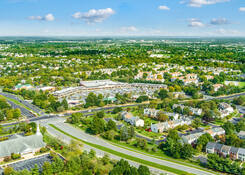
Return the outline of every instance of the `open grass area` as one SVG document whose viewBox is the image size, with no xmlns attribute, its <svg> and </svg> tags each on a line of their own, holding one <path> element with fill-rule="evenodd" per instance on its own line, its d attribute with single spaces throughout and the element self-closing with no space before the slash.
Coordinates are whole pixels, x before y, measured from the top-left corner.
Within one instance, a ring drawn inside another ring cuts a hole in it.
<svg viewBox="0 0 245 175">
<path fill-rule="evenodd" d="M 133 145 L 136 142 L 132 142 L 131 144 L 124 143 L 126 142 L 122 142 L 115 140 L 111 140 L 113 141 L 104 140 L 114 145 L 125 149 L 149 156 L 160 159 L 169 161 L 183 165 L 191 167 L 205 171 L 211 172 L 212 173 L 216 173 L 212 171 L 204 168 L 199 165 L 196 161 L 180 159 L 175 159 L 166 155 L 162 150 L 158 149 L 155 152 L 151 151 L 144 150 L 140 148 L 138 148 Z M 150 147 L 154 147 L 153 145 L 149 145 Z"/>
<path fill-rule="evenodd" d="M 165 135 L 163 133 L 159 133 L 149 132 L 142 129 L 136 129 L 136 132 L 140 135 L 145 136 L 143 137 L 147 137 L 151 139 L 161 139 L 161 136 Z"/>
<path fill-rule="evenodd" d="M 148 161 L 135 157 L 122 153 L 116 151 L 103 146 L 87 142 L 83 140 L 77 138 L 69 134 L 58 128 L 52 124 L 49 125 L 58 131 L 74 139 L 82 142 L 93 147 L 109 153 L 113 154 L 122 158 L 123 158 L 140 163 L 141 164 L 142 164 L 156 168 L 166 171 L 171 172 L 177 174 L 186 175 L 190 174 L 190 173 L 180 170 L 173 168 L 158 164 L 157 163 Z"/>
<path fill-rule="evenodd" d="M 245 82 L 239 82 L 239 87 L 241 88 L 245 88 Z"/>
</svg>

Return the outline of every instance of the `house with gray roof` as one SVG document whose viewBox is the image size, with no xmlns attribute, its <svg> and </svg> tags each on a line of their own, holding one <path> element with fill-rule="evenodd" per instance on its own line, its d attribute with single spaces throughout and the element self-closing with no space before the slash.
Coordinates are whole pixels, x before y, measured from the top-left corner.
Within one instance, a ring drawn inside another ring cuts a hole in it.
<svg viewBox="0 0 245 175">
<path fill-rule="evenodd" d="M 211 154 L 215 153 L 215 149 L 216 143 L 214 142 L 208 142 L 208 144 L 206 146 L 206 151 L 207 153 L 211 153 Z"/>
<path fill-rule="evenodd" d="M 224 156 L 222 157 L 227 157 L 230 153 L 231 146 L 223 145 L 221 149 L 221 154 Z"/>
<path fill-rule="evenodd" d="M 233 160 L 238 160 L 238 159 L 242 161 L 245 161 L 245 149 L 243 148 L 238 148 L 221 144 L 214 142 L 208 142 L 208 144 L 206 146 L 206 153 L 214 154 L 215 153 L 220 155 L 224 157 L 228 157 Z"/>
<path fill-rule="evenodd" d="M 239 148 L 238 151 L 238 159 L 242 161 L 245 161 L 245 149 L 243 148 Z"/>
<path fill-rule="evenodd" d="M 239 148 L 233 147 L 231 147 L 230 152 L 230 157 L 233 161 L 234 160 L 238 159 L 238 152 Z"/>
</svg>

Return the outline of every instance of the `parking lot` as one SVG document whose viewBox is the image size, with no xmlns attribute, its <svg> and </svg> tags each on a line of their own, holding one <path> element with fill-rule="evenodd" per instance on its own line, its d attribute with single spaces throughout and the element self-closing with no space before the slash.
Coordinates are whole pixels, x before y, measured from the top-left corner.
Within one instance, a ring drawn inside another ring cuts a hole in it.
<svg viewBox="0 0 245 175">
<path fill-rule="evenodd" d="M 21 161 L 14 163 L 8 165 L 13 168 L 13 169 L 17 171 L 21 171 L 25 169 L 30 170 L 34 168 L 36 164 L 41 172 L 42 171 L 42 167 L 45 161 L 46 162 L 50 162 L 51 164 L 52 160 L 52 159 L 50 155 L 48 154 L 34 158 L 26 160 Z M 3 173 L 3 168 L 2 171 L 0 167 L 0 174 L 2 175 Z"/>
</svg>

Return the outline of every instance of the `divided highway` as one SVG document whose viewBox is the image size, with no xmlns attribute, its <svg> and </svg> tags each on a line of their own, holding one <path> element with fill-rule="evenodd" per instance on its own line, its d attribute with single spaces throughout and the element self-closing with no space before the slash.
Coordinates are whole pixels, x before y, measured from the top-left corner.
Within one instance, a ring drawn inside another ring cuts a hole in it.
<svg viewBox="0 0 245 175">
<path fill-rule="evenodd" d="M 53 124 L 54 125 L 61 130 L 77 138 L 93 144 L 96 144 L 110 149 L 121 153 L 136 157 L 147 161 L 154 162 L 158 164 L 170 167 L 184 171 L 194 174 L 201 175 L 212 175 L 215 173 L 208 172 L 204 170 L 199 169 L 176 163 L 169 161 L 160 159 L 143 154 L 142 154 L 132 151 L 119 147 L 113 145 L 97 137 L 88 134 L 79 129 L 77 129 L 72 126 L 68 124 L 64 123 L 64 119 L 60 118 L 52 118 L 54 119 L 49 119 L 41 121 L 40 124 L 48 128 L 48 132 L 51 132 L 52 135 L 60 139 L 61 139 L 67 143 L 71 138 L 65 135 L 58 131 L 54 131 L 55 129 L 49 126 L 49 124 Z"/>
</svg>

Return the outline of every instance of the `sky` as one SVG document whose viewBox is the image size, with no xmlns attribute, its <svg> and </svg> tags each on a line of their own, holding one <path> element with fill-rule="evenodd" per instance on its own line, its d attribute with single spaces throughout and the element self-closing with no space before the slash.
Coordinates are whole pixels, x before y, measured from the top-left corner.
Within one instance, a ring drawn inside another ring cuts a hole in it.
<svg viewBox="0 0 245 175">
<path fill-rule="evenodd" d="M 241 36 L 245 37 L 245 0 L 0 0 L 0 36 L 188 36 Z"/>
</svg>

